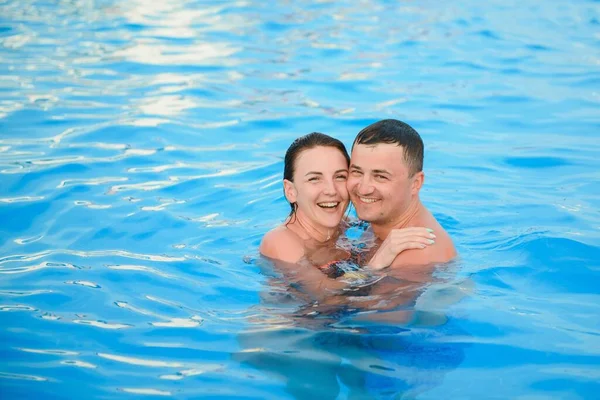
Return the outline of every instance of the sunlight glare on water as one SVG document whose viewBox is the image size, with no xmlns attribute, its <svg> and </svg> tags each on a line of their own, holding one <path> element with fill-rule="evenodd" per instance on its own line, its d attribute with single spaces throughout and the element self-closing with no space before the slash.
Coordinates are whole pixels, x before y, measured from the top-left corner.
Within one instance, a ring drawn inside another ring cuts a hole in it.
<svg viewBox="0 0 600 400">
<path fill-rule="evenodd" d="M 185 398 L 451 398 L 592 399 L 600 394 L 600 233 L 600 161 L 600 13 L 598 1 L 559 2 L 477 1 L 442 2 L 343 1 L 295 2 L 197 1 L 1 0 L 0 11 L 0 398 L 125 398 L 155 396 Z M 340 138 L 348 147 L 360 129 L 381 118 L 398 118 L 412 124 L 424 138 L 426 182 L 420 197 L 455 240 L 461 258 L 438 273 L 434 282 L 411 288 L 419 297 L 404 309 L 407 319 L 372 324 L 349 310 L 322 310 L 302 303 L 257 255 L 261 236 L 284 219 L 289 209 L 282 192 L 283 154 L 294 138 L 316 130 Z"/>
</svg>

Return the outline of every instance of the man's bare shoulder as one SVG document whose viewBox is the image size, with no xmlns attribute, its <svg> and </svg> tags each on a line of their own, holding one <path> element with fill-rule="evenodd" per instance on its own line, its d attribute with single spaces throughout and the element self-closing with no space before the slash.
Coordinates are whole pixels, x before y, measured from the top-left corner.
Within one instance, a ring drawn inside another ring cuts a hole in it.
<svg viewBox="0 0 600 400">
<path fill-rule="evenodd" d="M 301 238 L 289 229 L 282 225 L 268 232 L 263 238 L 260 245 L 259 250 L 262 255 L 273 259 L 293 263 L 297 262 L 304 256 L 305 252 L 304 244 Z"/>
</svg>

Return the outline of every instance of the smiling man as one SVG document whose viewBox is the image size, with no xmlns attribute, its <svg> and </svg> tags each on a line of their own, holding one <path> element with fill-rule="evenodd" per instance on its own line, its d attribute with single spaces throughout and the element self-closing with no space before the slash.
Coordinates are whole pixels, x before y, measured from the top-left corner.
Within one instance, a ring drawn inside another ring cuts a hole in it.
<svg viewBox="0 0 600 400">
<path fill-rule="evenodd" d="M 352 148 L 350 170 L 347 186 L 351 199 L 359 218 L 370 223 L 375 236 L 382 242 L 381 246 L 393 246 L 396 238 L 411 234 L 411 228 L 422 227 L 429 228 L 432 232 L 430 246 L 415 242 L 413 246 L 402 252 L 394 259 L 391 267 L 406 266 L 415 266 L 446 262 L 456 256 L 456 251 L 450 237 L 434 217 L 420 201 L 419 192 L 424 182 L 423 163 L 423 142 L 418 133 L 406 123 L 397 120 L 387 119 L 375 123 L 365 128 L 357 135 Z"/>
</svg>

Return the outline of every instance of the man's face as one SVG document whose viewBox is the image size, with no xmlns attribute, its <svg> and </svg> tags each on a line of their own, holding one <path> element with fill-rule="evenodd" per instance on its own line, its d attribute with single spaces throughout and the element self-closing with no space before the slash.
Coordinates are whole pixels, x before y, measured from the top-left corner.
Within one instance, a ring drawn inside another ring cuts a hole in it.
<svg viewBox="0 0 600 400">
<path fill-rule="evenodd" d="M 419 172 L 411 176 L 403 156 L 404 149 L 398 145 L 381 143 L 376 145 L 365 145 L 359 144 L 355 145 L 352 151 L 350 170 L 347 186 L 350 198 L 356 209 L 359 218 L 377 225 L 386 225 L 396 222 L 407 210 L 412 198 L 417 195 L 422 183 L 423 173 Z"/>
</svg>

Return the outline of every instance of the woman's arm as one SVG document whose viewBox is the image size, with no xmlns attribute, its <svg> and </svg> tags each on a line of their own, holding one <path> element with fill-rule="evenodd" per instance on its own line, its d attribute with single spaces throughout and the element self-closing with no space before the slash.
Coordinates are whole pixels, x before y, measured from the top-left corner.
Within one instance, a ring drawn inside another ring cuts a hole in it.
<svg viewBox="0 0 600 400">
<path fill-rule="evenodd" d="M 330 278 L 309 261 L 305 258 L 305 248 L 301 239 L 296 235 L 283 227 L 279 227 L 267 233 L 261 243 L 259 250 L 262 255 L 269 258 L 290 283 L 295 285 L 315 299 L 321 299 L 339 291 L 348 286 L 348 283 L 342 281 Z"/>
<path fill-rule="evenodd" d="M 316 300 L 321 300 L 335 294 L 341 293 L 349 284 L 342 279 L 337 280 L 329 277 L 306 259 L 303 259 L 296 263 L 291 263 L 278 260 L 272 260 L 275 266 L 284 276 L 289 283 Z"/>
<path fill-rule="evenodd" d="M 378 270 L 385 268 L 391 265 L 399 254 L 406 250 L 415 249 L 423 249 L 435 243 L 436 236 L 431 229 L 422 227 L 409 227 L 411 228 L 393 229 L 383 242 L 375 254 L 368 263 L 367 266 L 373 269 Z"/>
</svg>

